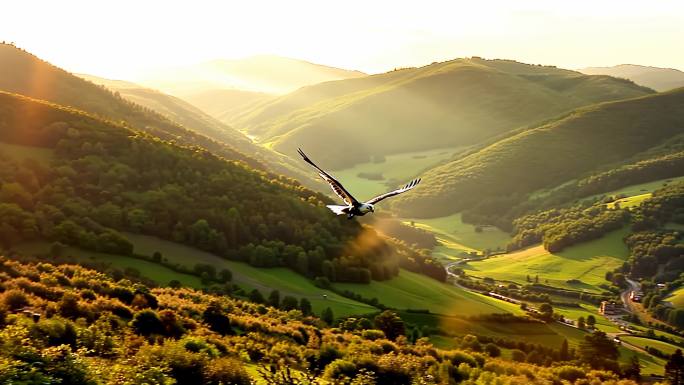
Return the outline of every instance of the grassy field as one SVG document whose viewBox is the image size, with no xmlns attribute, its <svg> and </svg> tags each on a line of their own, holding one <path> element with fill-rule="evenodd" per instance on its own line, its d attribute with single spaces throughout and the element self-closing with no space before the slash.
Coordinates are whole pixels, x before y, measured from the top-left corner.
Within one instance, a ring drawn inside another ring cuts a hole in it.
<svg viewBox="0 0 684 385">
<path fill-rule="evenodd" d="M 632 185 L 616 190 L 610 192 L 597 195 L 589 198 L 601 196 L 615 196 L 620 195 L 630 197 L 640 195 L 647 193 L 651 193 L 656 190 L 669 184 L 684 181 L 684 176 L 672 178 L 659 180 L 640 184 Z"/>
<path fill-rule="evenodd" d="M 684 306 L 684 287 L 681 287 L 676 290 L 672 292 L 669 296 L 665 298 L 665 301 L 670 302 L 674 308 L 683 308 Z"/>
<path fill-rule="evenodd" d="M 44 163 L 48 163 L 52 159 L 54 150 L 30 146 L 17 145 L 0 142 L 0 154 L 4 154 L 12 158 L 22 161 L 28 159 L 32 159 Z"/>
<path fill-rule="evenodd" d="M 618 333 L 622 331 L 606 318 L 598 313 L 598 306 L 591 304 L 581 302 L 579 308 L 575 307 L 570 307 L 554 306 L 554 310 L 555 312 L 563 315 L 566 319 L 570 319 L 576 322 L 581 316 L 586 320 L 589 315 L 593 315 L 595 317 L 596 321 L 595 327 L 599 330 L 609 333 Z M 565 301 L 570 301 L 569 299 L 565 299 Z"/>
<path fill-rule="evenodd" d="M 179 273 L 158 264 L 130 257 L 100 253 L 69 247 L 68 246 L 61 255 L 74 257 L 76 262 L 104 264 L 119 269 L 134 268 L 140 272 L 141 276 L 150 279 L 160 285 L 166 286 L 172 280 L 176 280 L 180 281 L 182 285 L 195 288 L 199 288 L 203 287 L 199 278 L 193 275 Z M 18 252 L 31 255 L 48 253 L 50 249 L 50 244 L 46 242 L 31 242 L 19 246 L 15 248 Z"/>
<path fill-rule="evenodd" d="M 472 261 L 463 266 L 469 275 L 480 277 L 489 277 L 499 280 L 525 284 L 528 275 L 533 278 L 538 275 L 540 283 L 547 283 L 553 286 L 577 290 L 584 290 L 592 292 L 600 292 L 599 284 L 605 283 L 605 273 L 613 270 L 622 264 L 628 255 L 628 249 L 621 239 L 628 233 L 628 229 L 624 228 L 605 235 L 601 238 L 569 247 L 562 251 L 554 254 L 548 252 L 540 245 L 512 253 L 493 257 L 480 261 Z M 567 283 L 570 279 L 579 280 L 579 283 Z"/>
<path fill-rule="evenodd" d="M 486 226 L 481 228 L 481 232 L 476 232 L 476 226 L 469 224 L 463 223 L 460 212 L 449 216 L 427 219 L 404 219 L 405 224 L 412 222 L 418 227 L 433 232 L 439 240 L 440 244 L 433 252 L 434 255 L 445 259 L 453 259 L 454 256 L 465 252 L 503 249 L 511 239 L 510 235 L 492 226 Z"/>
<path fill-rule="evenodd" d="M 502 323 L 483 321 L 473 321 L 457 317 L 431 314 L 400 312 L 401 317 L 408 323 L 416 325 L 425 325 L 442 329 L 456 335 L 463 335 L 470 334 L 482 336 L 487 336 L 544 345 L 550 347 L 559 348 L 565 338 L 571 347 L 577 347 L 582 340 L 586 332 L 570 327 L 555 323 L 546 324 L 540 323 Z M 439 336 L 430 336 L 431 340 L 435 339 L 441 346 L 449 346 L 451 342 L 449 337 Z"/>
<path fill-rule="evenodd" d="M 283 268 L 263 269 L 256 268 L 244 263 L 229 261 L 208 253 L 153 237 L 137 235 L 125 234 L 135 246 L 135 254 L 151 255 L 158 250 L 169 263 L 183 265 L 191 268 L 198 263 L 212 264 L 218 270 L 227 267 L 233 274 L 233 282 L 246 290 L 259 289 L 265 297 L 273 290 L 279 290 L 282 297 L 289 295 L 299 298 L 306 297 L 311 301 L 314 312 L 320 314 L 326 307 L 330 307 L 336 317 L 377 312 L 376 308 L 338 295 L 332 292 L 318 288 L 306 278 L 288 269 Z M 129 267 L 137 269 L 141 275 L 154 281 L 161 285 L 166 285 L 171 280 L 175 279 L 188 286 L 197 288 L 202 287 L 199 278 L 192 275 L 178 273 L 161 265 L 134 258 L 92 252 L 69 248 L 66 255 L 71 255 L 85 261 L 103 262 L 122 269 Z M 30 253 L 46 253 L 49 249 L 49 243 L 32 243 L 22 247 L 19 251 Z"/>
<path fill-rule="evenodd" d="M 431 278 L 401 269 L 400 275 L 393 279 L 381 282 L 374 281 L 368 285 L 361 284 L 341 283 L 334 284 L 336 288 L 349 290 L 368 298 L 376 297 L 382 304 L 399 309 L 427 309 L 434 313 L 448 315 L 468 316 L 472 315 L 509 312 L 518 314 L 522 312 L 516 305 L 478 294 L 469 292 L 448 284 L 439 282 Z"/>
<path fill-rule="evenodd" d="M 645 193 L 642 194 L 630 196 L 616 200 L 607 204 L 607 207 L 612 209 L 616 207 L 617 204 L 619 208 L 631 208 L 640 206 L 642 202 L 648 199 L 652 196 L 652 193 Z"/>
<path fill-rule="evenodd" d="M 416 177 L 422 171 L 452 157 L 456 153 L 464 148 L 448 148 L 417 152 L 411 152 L 386 156 L 384 163 L 363 163 L 347 169 L 337 170 L 332 173 L 358 200 L 366 200 L 409 182 L 411 178 Z M 361 172 L 372 174 L 382 174 L 383 180 L 371 180 L 358 176 Z"/>
<path fill-rule="evenodd" d="M 631 344 L 639 347 L 643 349 L 647 347 L 655 348 L 668 355 L 672 354 L 678 349 L 682 349 L 682 347 L 672 344 L 658 340 L 643 337 L 631 336 L 622 336 L 621 339 Z"/>
<path fill-rule="evenodd" d="M 663 375 L 664 371 L 665 360 L 656 357 L 646 353 L 629 349 L 623 346 L 618 346 L 618 350 L 620 355 L 618 361 L 622 364 L 628 364 L 630 361 L 632 356 L 636 355 L 639 360 L 641 368 L 641 375 L 647 375 L 652 374 L 659 375 Z"/>
</svg>

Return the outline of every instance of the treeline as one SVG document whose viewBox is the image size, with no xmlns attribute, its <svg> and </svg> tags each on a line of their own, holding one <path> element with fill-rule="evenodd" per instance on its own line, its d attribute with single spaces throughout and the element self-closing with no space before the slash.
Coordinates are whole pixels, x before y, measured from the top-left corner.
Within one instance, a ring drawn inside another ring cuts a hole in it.
<svg viewBox="0 0 684 385">
<path fill-rule="evenodd" d="M 616 356 L 600 334 L 583 343 L 575 353 L 564 344 L 559 350 L 467 336 L 457 340 L 458 349 L 445 350 L 434 347 L 425 337 L 410 341 L 404 322 L 389 310 L 369 319 L 352 318 L 339 321 L 339 328 L 331 328 L 319 318 L 304 315 L 299 309 L 284 311 L 265 304 L 256 304 L 186 289 L 151 289 L 124 279 L 118 280 L 79 266 L 41 263 L 21 263 L 0 257 L 0 383 L 61 383 L 77 385 L 160 384 L 194 385 L 251 384 L 256 381 L 269 385 L 307 383 L 342 383 L 392 385 L 498 382 L 536 384 L 567 381 L 576 385 L 588 383 L 632 385 L 630 372 L 619 367 L 610 367 L 604 363 Z M 498 344 L 514 347 L 513 361 L 501 359 Z M 256 366 L 258 374 L 246 370 L 246 365 Z"/>
<path fill-rule="evenodd" d="M 326 197 L 305 188 L 287 178 L 250 169 L 242 163 L 227 161 L 202 150 L 182 148 L 93 118 L 85 114 L 8 94 L 0 94 L 0 141 L 53 149 L 54 157 L 49 166 L 36 161 L 19 162 L 9 157 L 0 158 L 0 212 L 4 215 L 0 230 L 0 241 L 5 248 L 26 241 L 45 239 L 92 250 L 129 255 L 134 248 L 118 231 L 126 231 L 150 235 L 195 247 L 231 259 L 244 261 L 259 267 L 285 266 L 310 277 L 325 276 L 332 281 L 367 282 L 371 279 L 388 279 L 396 274 L 398 262 L 390 248 L 373 230 L 331 215 L 325 209 Z"/>
<path fill-rule="evenodd" d="M 514 221 L 514 237 L 507 247 L 509 251 L 521 248 L 541 242 L 548 251 L 557 252 L 570 245 L 598 238 L 608 232 L 619 228 L 625 225 L 629 219 L 629 212 L 621 209 L 608 209 L 605 204 L 596 204 L 588 207 L 585 203 L 568 208 L 548 210 L 524 216 Z"/>
<path fill-rule="evenodd" d="M 623 165 L 607 171 L 594 174 L 581 179 L 564 184 L 544 195 L 532 198 L 526 195 L 516 194 L 491 198 L 477 203 L 463 211 L 463 218 L 464 222 L 475 224 L 491 224 L 508 231 L 513 230 L 515 219 L 527 214 L 565 205 L 587 197 L 613 191 L 627 186 L 675 177 L 684 176 L 684 151 L 681 151 L 682 144 L 675 143 L 673 149 L 666 149 L 674 152 Z"/>
<path fill-rule="evenodd" d="M 413 224 L 407 225 L 394 218 L 381 216 L 381 214 L 377 214 L 377 218 L 372 218 L 372 225 L 379 231 L 393 238 L 399 239 L 416 248 L 427 249 L 431 249 L 439 244 L 438 243 L 434 233 L 417 227 Z"/>
<path fill-rule="evenodd" d="M 407 270 L 428 276 L 442 282 L 446 281 L 447 275 L 445 268 L 441 262 L 432 256 L 430 251 L 426 249 L 421 249 L 417 250 L 413 247 L 409 246 L 402 240 L 390 238 L 387 240 L 392 246 L 401 267 Z"/>
</svg>

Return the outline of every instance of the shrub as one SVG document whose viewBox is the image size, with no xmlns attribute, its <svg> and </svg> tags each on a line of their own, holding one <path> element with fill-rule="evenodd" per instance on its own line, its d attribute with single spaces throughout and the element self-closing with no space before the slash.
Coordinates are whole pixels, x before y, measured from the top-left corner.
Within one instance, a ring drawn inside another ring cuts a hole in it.
<svg viewBox="0 0 684 385">
<path fill-rule="evenodd" d="M 2 298 L 2 302 L 6 305 L 9 310 L 16 310 L 20 309 L 29 305 L 29 301 L 27 295 L 23 291 L 19 290 L 8 290 L 3 294 Z"/>
<path fill-rule="evenodd" d="M 131 325 L 138 334 L 145 335 L 149 335 L 154 333 L 158 333 L 162 332 L 163 325 L 156 312 L 152 310 L 146 309 L 136 313 L 131 323 Z"/>
</svg>

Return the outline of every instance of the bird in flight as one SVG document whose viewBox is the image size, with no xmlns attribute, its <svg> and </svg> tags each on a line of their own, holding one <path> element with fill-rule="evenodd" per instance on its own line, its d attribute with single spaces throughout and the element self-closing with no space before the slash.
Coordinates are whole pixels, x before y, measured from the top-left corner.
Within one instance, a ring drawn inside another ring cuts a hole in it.
<svg viewBox="0 0 684 385">
<path fill-rule="evenodd" d="M 395 190 L 375 197 L 365 202 L 360 202 L 355 198 L 334 178 L 328 173 L 319 167 L 312 161 L 308 157 L 301 149 L 297 150 L 304 160 L 318 170 L 320 177 L 330 185 L 334 193 L 342 199 L 345 205 L 327 205 L 327 207 L 337 215 L 346 215 L 350 219 L 355 216 L 362 216 L 370 212 L 374 212 L 374 205 L 385 199 L 405 192 L 410 190 L 420 183 L 421 179 L 419 178 L 413 180 L 403 187 Z"/>
</svg>

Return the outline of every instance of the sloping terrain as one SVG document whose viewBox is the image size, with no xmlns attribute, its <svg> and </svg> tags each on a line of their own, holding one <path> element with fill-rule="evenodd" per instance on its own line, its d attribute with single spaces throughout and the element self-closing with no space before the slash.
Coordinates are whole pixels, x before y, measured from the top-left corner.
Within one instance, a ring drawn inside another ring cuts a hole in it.
<svg viewBox="0 0 684 385">
<path fill-rule="evenodd" d="M 601 104 L 577 110 L 559 119 L 501 140 L 469 155 L 437 167 L 424 174 L 422 185 L 410 194 L 403 195 L 393 202 L 395 208 L 412 216 L 443 216 L 463 209 L 488 198 L 524 196 L 531 192 L 545 187 L 556 186 L 604 165 L 620 162 L 684 132 L 684 89 L 635 99 Z"/>
<path fill-rule="evenodd" d="M 631 80 L 638 84 L 651 88 L 658 91 L 666 91 L 681 87 L 684 87 L 684 72 L 676 69 L 645 66 L 629 64 L 623 64 L 610 67 L 590 67 L 578 70 L 581 72 L 590 75 L 607 75 Z"/>
<path fill-rule="evenodd" d="M 456 60 L 356 79 L 329 82 L 304 88 L 290 94 L 252 106 L 234 120 L 235 126 L 257 136 L 260 141 L 283 153 L 290 153 L 297 147 L 308 149 L 311 156 L 327 166 L 340 169 L 383 155 L 475 144 L 515 129 L 531 125 L 578 107 L 598 102 L 646 95 L 653 91 L 624 80 L 603 76 L 589 76 L 563 69 L 523 64 L 512 61 L 473 58 Z"/>
</svg>

